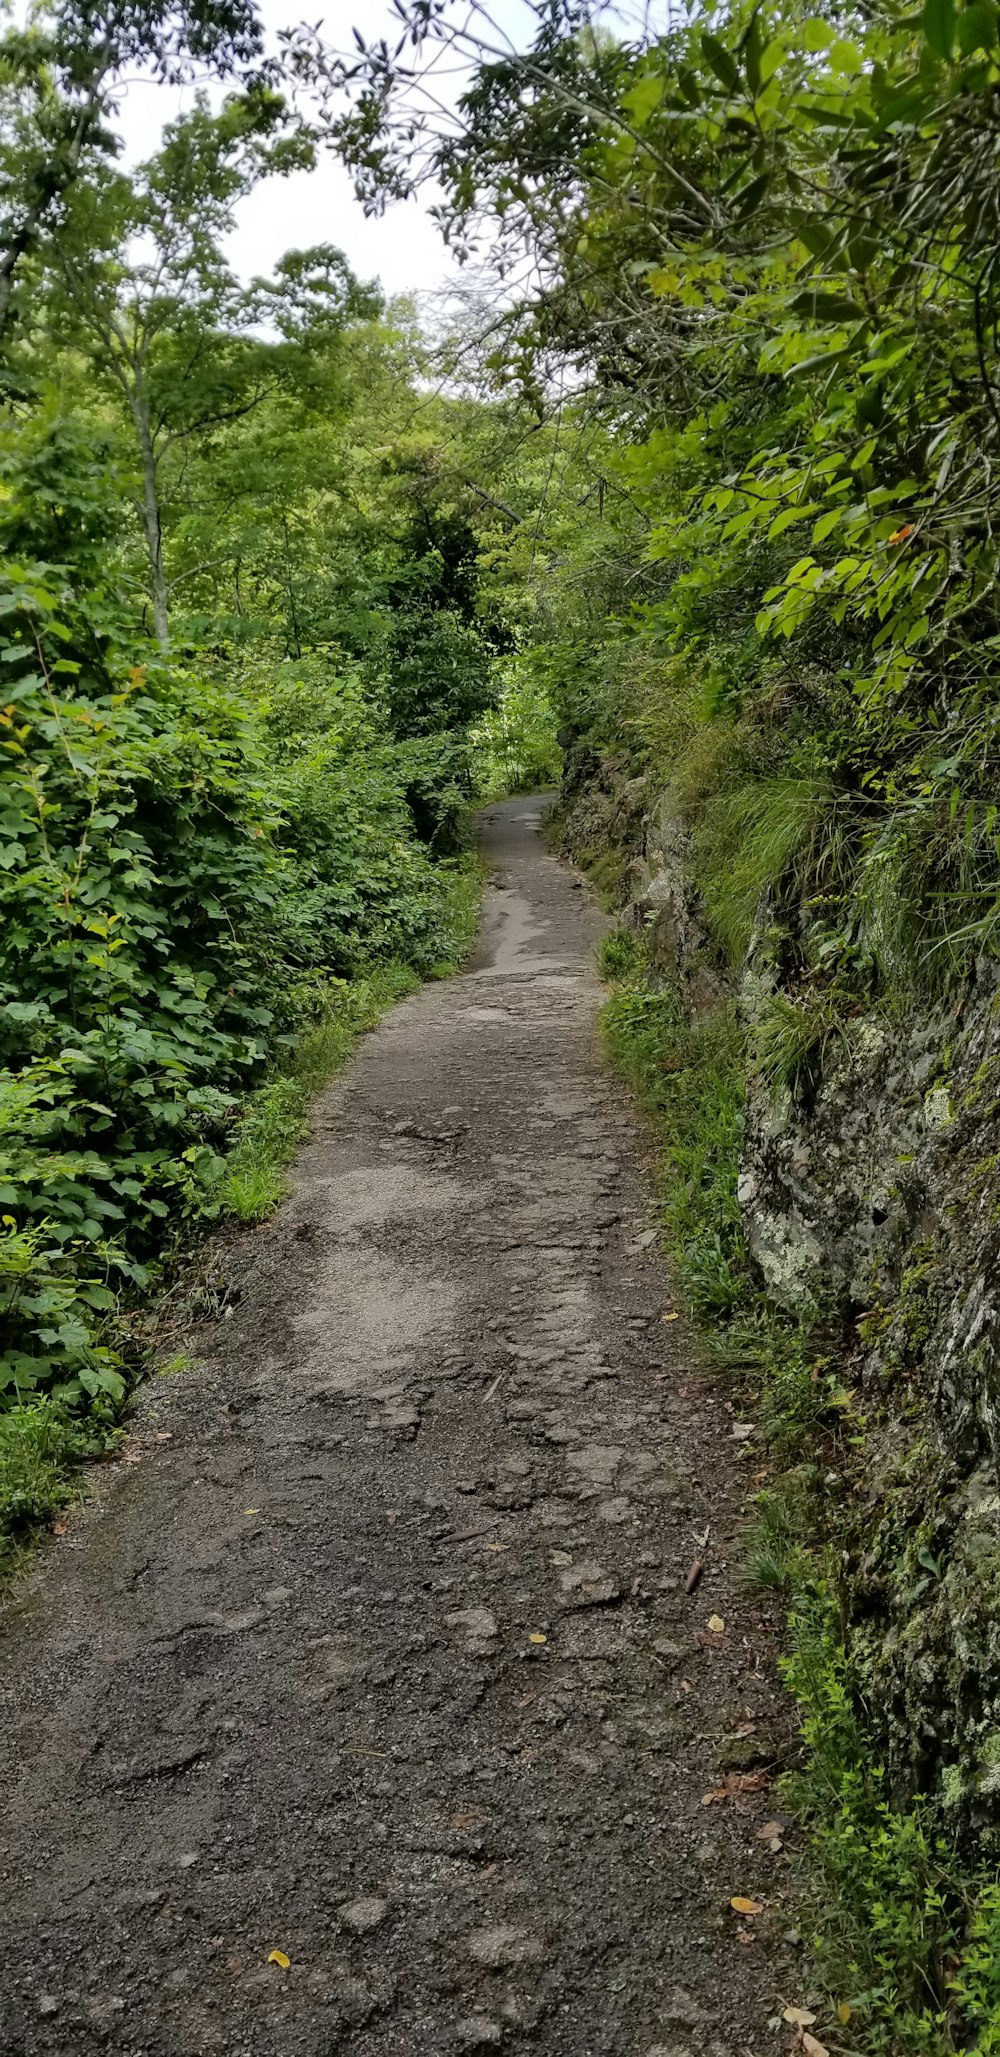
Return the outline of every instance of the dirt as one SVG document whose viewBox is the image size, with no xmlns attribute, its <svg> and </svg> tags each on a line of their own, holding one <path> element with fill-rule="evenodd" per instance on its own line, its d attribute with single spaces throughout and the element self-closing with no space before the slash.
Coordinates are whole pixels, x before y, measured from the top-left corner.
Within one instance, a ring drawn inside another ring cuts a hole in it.
<svg viewBox="0 0 1000 2057">
<path fill-rule="evenodd" d="M 587 892 L 542 846 L 537 800 L 494 808 L 482 830 L 494 874 L 479 952 L 466 973 L 424 989 L 392 1012 L 318 1106 L 290 1200 L 231 1254 L 229 1315 L 201 1329 L 194 1368 L 147 1385 L 127 1453 L 9 1601 L 0 1644 L 5 1801 L 0 1836 L 3 2057 L 198 2057 L 419 2057 L 496 2047 L 578 2057 L 754 2057 L 781 2046 L 767 2021 L 801 1993 L 781 1902 L 784 1856 L 758 1837 L 773 1812 L 774 1622 L 739 1578 L 738 1520 L 755 1460 L 722 1386 L 704 1375 L 654 1241 L 647 1141 L 598 1051 L 593 946 L 603 923 Z M 764 1908 L 743 1918 L 728 1906 L 735 1893 Z"/>
</svg>

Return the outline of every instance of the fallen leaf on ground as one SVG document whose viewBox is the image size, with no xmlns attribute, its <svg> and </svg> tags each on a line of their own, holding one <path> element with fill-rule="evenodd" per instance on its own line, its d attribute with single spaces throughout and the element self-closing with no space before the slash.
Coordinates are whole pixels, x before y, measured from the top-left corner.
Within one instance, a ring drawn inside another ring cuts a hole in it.
<svg viewBox="0 0 1000 2057">
<path fill-rule="evenodd" d="M 769 1842 L 776 1838 L 782 1838 L 785 1832 L 781 1824 L 777 1822 L 767 1822 L 756 1833 L 756 1839 L 765 1842 Z"/>
<path fill-rule="evenodd" d="M 731 1432 L 732 1438 L 739 1441 L 745 1441 L 752 1437 L 754 1432 L 753 1425 L 748 1423 L 738 1423 L 733 1425 Z"/>
<path fill-rule="evenodd" d="M 542 1645 L 546 1644 L 548 1639 L 546 1635 L 539 1633 L 531 1633 L 528 1639 L 530 1643 L 537 1645 Z"/>
<path fill-rule="evenodd" d="M 680 1318 L 677 1312 L 672 1311 L 663 1313 L 661 1320 L 665 1323 L 671 1323 L 676 1321 Z"/>
<path fill-rule="evenodd" d="M 731 1897 L 730 1905 L 733 1910 L 742 1915 L 750 1917 L 758 1915 L 764 1911 L 763 1903 L 751 1899 L 741 1895 Z"/>
<path fill-rule="evenodd" d="M 722 1785 L 703 1795 L 701 1805 L 706 1806 L 716 1801 L 723 1801 L 731 1799 L 740 1794 L 757 1791 L 766 1786 L 770 1781 L 769 1775 L 765 1770 L 751 1772 L 727 1774 Z"/>
<path fill-rule="evenodd" d="M 802 2032 L 802 2047 L 805 2057 L 831 2057 L 826 2047 L 807 2031 Z"/>
<path fill-rule="evenodd" d="M 717 1614 L 713 1614 L 709 1618 L 707 1626 L 712 1633 L 719 1634 L 723 1633 L 725 1629 L 725 1622 L 723 1618 Z"/>
<path fill-rule="evenodd" d="M 246 1516 L 254 1516 L 259 1514 L 260 1510 L 256 1508 L 248 1508 L 244 1510 Z"/>
<path fill-rule="evenodd" d="M 68 1530 L 68 1522 L 64 1520 L 55 1522 L 51 1526 L 51 1533 L 56 1536 L 64 1536 Z"/>
<path fill-rule="evenodd" d="M 734 1740 L 741 1740 L 746 1739 L 756 1734 L 757 1730 L 757 1725 L 755 1721 L 751 1720 L 740 1725 L 732 1732 Z"/>
<path fill-rule="evenodd" d="M 267 1961 L 276 1965 L 285 1971 L 290 1967 L 290 1959 L 283 1951 L 276 1949 L 270 1952 Z"/>
<path fill-rule="evenodd" d="M 159 1443 L 173 1439 L 173 1432 L 160 1430 L 154 1432 L 154 1440 Z"/>
<path fill-rule="evenodd" d="M 800 2028 L 809 2028 L 814 2024 L 817 2018 L 814 2012 L 804 2008 L 789 2006 L 783 2010 L 782 2019 L 787 2023 Z"/>
<path fill-rule="evenodd" d="M 755 1939 L 751 1931 L 742 1928 L 737 1930 L 736 1938 L 738 1942 L 744 1945 L 752 1945 Z"/>
<path fill-rule="evenodd" d="M 852 2017 L 852 2009 L 848 2003 L 843 2001 L 838 2004 L 837 2012 L 838 2019 L 842 2025 L 847 2025 L 850 2021 Z"/>
</svg>

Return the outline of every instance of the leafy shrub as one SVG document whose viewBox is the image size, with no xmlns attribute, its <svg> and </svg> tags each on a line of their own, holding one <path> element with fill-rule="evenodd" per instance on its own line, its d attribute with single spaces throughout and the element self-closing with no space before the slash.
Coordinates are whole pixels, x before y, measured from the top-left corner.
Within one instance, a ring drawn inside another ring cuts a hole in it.
<svg viewBox="0 0 1000 2057">
<path fill-rule="evenodd" d="M 488 709 L 473 732 L 477 784 L 485 797 L 533 790 L 557 783 L 563 758 L 557 741 L 555 716 L 544 683 L 527 658 L 515 658 L 506 670 L 496 707 Z"/>
<path fill-rule="evenodd" d="M 101 1453 L 113 1440 L 113 1432 L 94 1421 L 86 1427 L 73 1420 L 48 1397 L 0 1411 L 0 1566 L 3 1562 L 4 1538 L 49 1520 L 71 1500 L 72 1493 L 67 1481 L 67 1469 L 72 1465 Z"/>
<path fill-rule="evenodd" d="M 422 740 L 418 766 L 385 733 L 377 706 L 363 704 L 356 680 L 313 665 L 304 680 L 256 675 L 254 701 L 166 660 L 136 668 L 45 567 L 20 567 L 0 599 L 6 703 L 0 710 L 0 1409 L 45 1393 L 60 1415 L 122 1400 L 126 1380 L 114 1336 L 122 1297 L 149 1284 L 150 1270 L 197 1223 L 227 1207 L 256 1220 L 281 1193 L 281 1168 L 301 1128 L 307 1094 L 387 1000 L 462 951 L 474 913 L 476 879 L 461 867 L 434 862 L 416 834 L 406 789 L 419 774 L 426 803 L 456 814 L 460 789 L 454 738 Z M 274 1075 L 242 1124 L 238 1109 L 270 1069 Z M 63 1432 L 48 1414 L 52 1450 Z"/>
</svg>

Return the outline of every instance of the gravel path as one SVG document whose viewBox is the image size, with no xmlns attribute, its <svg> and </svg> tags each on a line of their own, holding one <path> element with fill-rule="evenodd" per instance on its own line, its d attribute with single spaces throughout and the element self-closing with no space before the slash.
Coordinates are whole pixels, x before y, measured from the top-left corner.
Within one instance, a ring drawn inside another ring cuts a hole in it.
<svg viewBox="0 0 1000 2057">
<path fill-rule="evenodd" d="M 748 1463 L 724 1390 L 700 1374 L 653 1241 L 644 1138 L 596 1048 L 593 947 L 602 923 L 586 891 L 541 846 L 537 800 L 498 806 L 483 827 L 495 879 L 473 967 L 398 1006 L 320 1104 L 288 1205 L 227 1258 L 234 1306 L 199 1336 L 197 1369 L 148 1386 L 128 1453 L 8 1602 L 0 1645 L 2 2057 L 199 2057 L 419 2057 L 495 2047 L 573 2057 L 755 2057 L 786 2046 L 767 2025 L 795 1983 L 778 1906 L 782 1861 L 757 1834 L 775 1807 L 753 1766 L 768 1761 L 775 1710 L 771 1624 L 727 1563 Z M 766 1903 L 743 1921 L 728 1907 L 734 1893 Z M 684 1578 L 695 1556 L 705 1568 L 690 1596 Z"/>
</svg>

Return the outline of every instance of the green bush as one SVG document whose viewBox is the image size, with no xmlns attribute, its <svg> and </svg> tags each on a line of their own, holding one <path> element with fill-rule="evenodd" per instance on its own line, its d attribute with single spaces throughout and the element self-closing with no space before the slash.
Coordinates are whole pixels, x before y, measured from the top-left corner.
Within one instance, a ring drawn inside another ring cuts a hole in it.
<svg viewBox="0 0 1000 2057">
<path fill-rule="evenodd" d="M 110 1448 L 114 1433 L 95 1419 L 86 1427 L 66 1415 L 51 1399 L 43 1398 L 0 1411 L 0 1568 L 11 1536 L 52 1519 L 73 1497 L 66 1475 L 71 1467 Z"/>
<path fill-rule="evenodd" d="M 161 658 L 138 668 L 45 567 L 20 567 L 0 600 L 6 703 L 0 710 L 0 1409 L 13 1408 L 21 1454 L 29 1449 L 26 1407 L 45 1394 L 46 1465 L 72 1445 L 67 1413 L 121 1402 L 126 1383 L 118 1336 L 120 1310 L 196 1226 L 226 1209 L 259 1220 L 281 1194 L 281 1171 L 302 1128 L 308 1096 L 389 1000 L 462 955 L 475 923 L 479 875 L 464 861 L 437 862 L 416 832 L 408 791 L 419 781 L 423 805 L 454 825 L 465 790 L 461 739 L 428 736 L 412 747 L 392 742 L 376 704 L 364 704 L 355 676 L 314 662 L 304 678 L 256 673 L 253 698 Z M 27 1520 L 32 1492 L 19 1487 L 8 1508 Z"/>
</svg>

